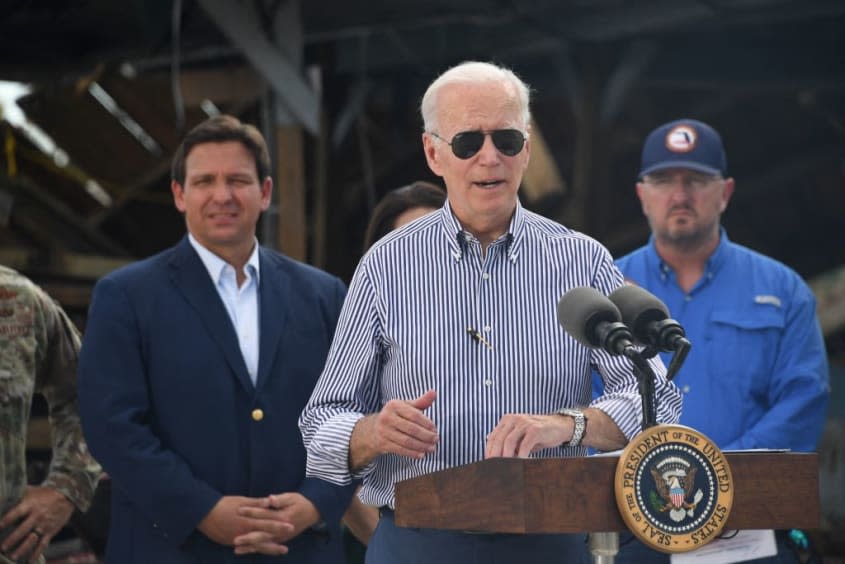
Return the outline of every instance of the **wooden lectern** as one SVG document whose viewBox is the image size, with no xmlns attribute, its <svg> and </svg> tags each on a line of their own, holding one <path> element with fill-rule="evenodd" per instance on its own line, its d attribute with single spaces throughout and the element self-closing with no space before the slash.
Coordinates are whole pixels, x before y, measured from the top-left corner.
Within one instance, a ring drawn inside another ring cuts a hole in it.
<svg viewBox="0 0 845 564">
<path fill-rule="evenodd" d="M 624 531 L 625 527 L 614 499 L 614 478 L 618 456 L 595 456 L 574 458 L 532 459 L 499 458 L 487 460 L 433 473 L 398 483 L 395 492 L 395 521 L 398 526 L 502 533 L 576 533 Z M 784 529 L 793 528 L 816 529 L 820 526 L 818 455 L 814 453 L 755 452 L 726 452 L 734 482 L 733 506 L 724 529 Z"/>
</svg>

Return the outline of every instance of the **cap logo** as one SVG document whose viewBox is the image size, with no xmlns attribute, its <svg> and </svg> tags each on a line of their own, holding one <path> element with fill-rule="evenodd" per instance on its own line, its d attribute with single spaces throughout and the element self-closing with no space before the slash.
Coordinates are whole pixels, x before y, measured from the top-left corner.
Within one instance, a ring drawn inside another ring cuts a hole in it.
<svg viewBox="0 0 845 564">
<path fill-rule="evenodd" d="M 670 151 L 678 153 L 686 153 L 692 151 L 696 146 L 698 138 L 695 129 L 687 125 L 678 125 L 670 130 L 667 134 L 665 140 L 665 145 Z"/>
</svg>

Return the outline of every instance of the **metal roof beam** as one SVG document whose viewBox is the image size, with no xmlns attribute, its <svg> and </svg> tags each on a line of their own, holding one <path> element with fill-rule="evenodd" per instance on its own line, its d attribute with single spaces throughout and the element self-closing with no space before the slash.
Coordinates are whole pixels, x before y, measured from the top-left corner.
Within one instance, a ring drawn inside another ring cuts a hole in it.
<svg viewBox="0 0 845 564">
<path fill-rule="evenodd" d="M 267 38 L 259 16 L 255 10 L 255 4 L 251 2 L 236 2 L 229 0 L 198 0 L 205 11 L 232 43 L 239 48 L 247 59 L 270 85 L 286 108 L 310 133 L 317 135 L 319 131 L 319 103 L 317 97 L 300 73 L 298 68 L 290 62 L 297 57 L 291 57 Z M 301 27 L 301 21 L 293 22 L 288 20 L 286 25 Z"/>
</svg>

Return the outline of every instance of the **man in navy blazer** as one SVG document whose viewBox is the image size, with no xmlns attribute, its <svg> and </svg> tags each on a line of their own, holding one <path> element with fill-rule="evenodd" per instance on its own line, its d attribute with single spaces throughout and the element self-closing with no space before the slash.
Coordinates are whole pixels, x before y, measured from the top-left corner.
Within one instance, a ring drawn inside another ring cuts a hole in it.
<svg viewBox="0 0 845 564">
<path fill-rule="evenodd" d="M 113 480 L 107 562 L 118 564 L 204 564 L 276 561 L 280 558 L 249 553 L 284 554 L 284 563 L 343 563 L 338 523 L 352 496 L 354 486 L 340 487 L 305 476 L 306 455 L 296 422 L 322 369 L 345 294 L 341 280 L 258 245 L 254 232 L 260 213 L 269 207 L 272 184 L 267 147 L 258 130 L 228 115 L 205 120 L 188 134 L 174 157 L 171 187 L 176 207 L 185 215 L 188 235 L 173 248 L 109 274 L 96 283 L 79 362 L 79 402 L 84 431 L 91 451 Z"/>
</svg>

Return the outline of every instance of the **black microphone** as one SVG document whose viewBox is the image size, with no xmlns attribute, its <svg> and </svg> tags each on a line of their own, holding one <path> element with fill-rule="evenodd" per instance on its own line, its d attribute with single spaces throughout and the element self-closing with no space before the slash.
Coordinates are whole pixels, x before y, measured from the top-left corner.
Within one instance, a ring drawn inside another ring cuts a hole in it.
<svg viewBox="0 0 845 564">
<path fill-rule="evenodd" d="M 689 341 L 685 337 L 685 332 L 682 326 L 675 320 L 670 318 L 668 309 L 662 301 L 649 292 L 637 286 L 626 285 L 619 288 L 610 294 L 609 299 L 620 311 L 622 322 L 630 328 L 634 338 L 640 344 L 647 345 L 664 352 L 671 352 L 690 345 Z"/>
<path fill-rule="evenodd" d="M 651 367 L 641 352 L 634 347 L 632 333 L 622 321 L 622 315 L 619 309 L 610 299 L 591 287 L 577 287 L 567 292 L 559 301 L 557 308 L 559 322 L 568 333 L 580 343 L 591 348 L 600 348 L 614 355 L 623 355 L 633 363 L 637 377 L 642 402 L 643 422 L 643 430 L 656 424 L 655 374 Z"/>
<path fill-rule="evenodd" d="M 559 322 L 566 331 L 581 344 L 590 348 L 600 348 L 612 354 L 628 356 L 637 352 L 633 346 L 633 338 L 630 331 L 621 321 L 622 317 L 619 310 L 608 298 L 592 287 L 577 287 L 566 292 L 558 302 L 557 313 Z"/>
</svg>

